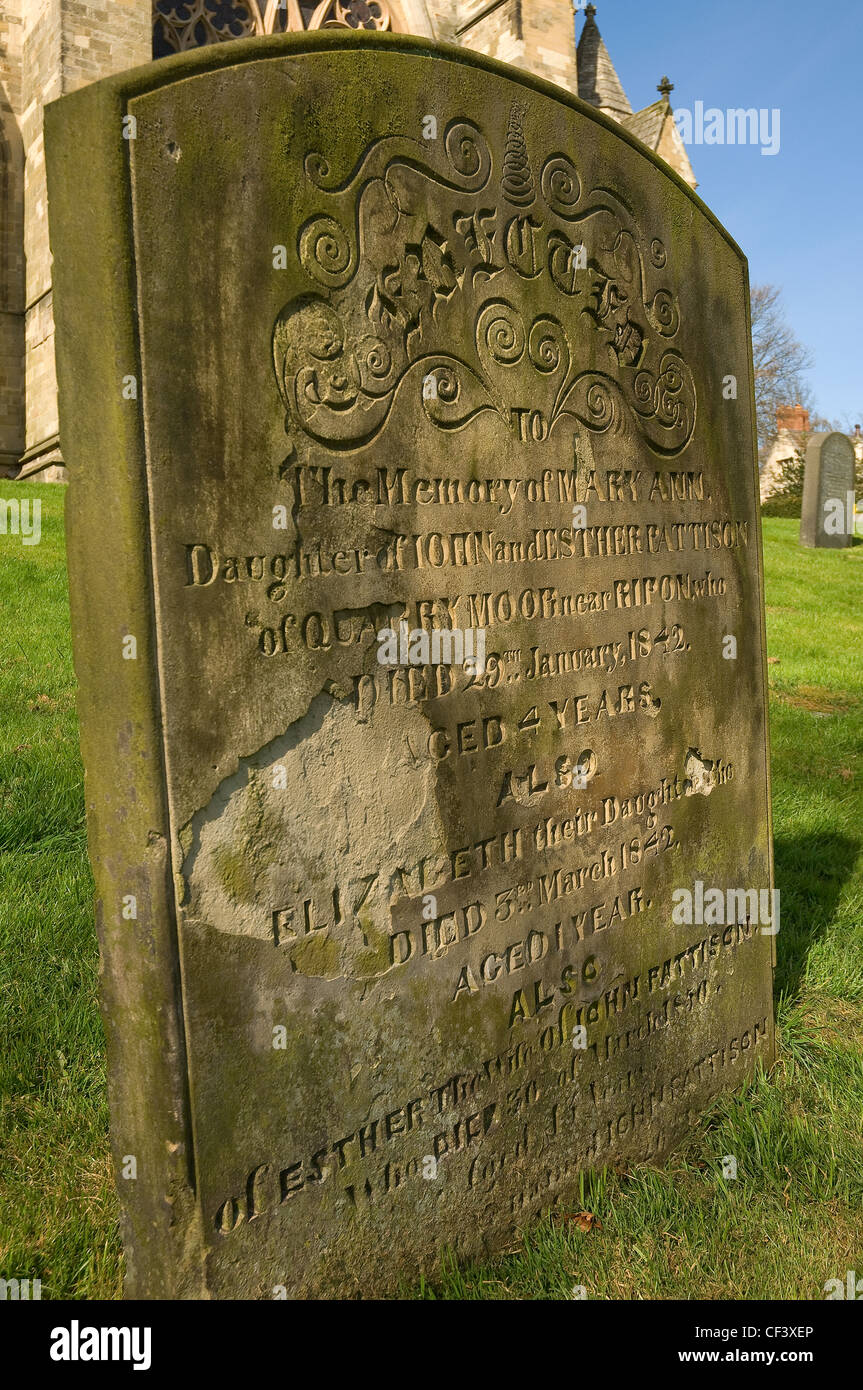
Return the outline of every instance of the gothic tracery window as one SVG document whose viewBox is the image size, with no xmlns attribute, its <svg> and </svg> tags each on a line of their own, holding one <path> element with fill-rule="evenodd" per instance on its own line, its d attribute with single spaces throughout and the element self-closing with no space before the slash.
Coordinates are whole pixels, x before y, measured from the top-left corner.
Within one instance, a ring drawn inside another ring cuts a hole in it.
<svg viewBox="0 0 863 1390">
<path fill-rule="evenodd" d="M 385 30 L 391 28 L 391 16 L 386 0 L 300 0 L 153 0 L 153 54 L 154 58 L 240 37 L 326 28 L 341 28 Z"/>
</svg>

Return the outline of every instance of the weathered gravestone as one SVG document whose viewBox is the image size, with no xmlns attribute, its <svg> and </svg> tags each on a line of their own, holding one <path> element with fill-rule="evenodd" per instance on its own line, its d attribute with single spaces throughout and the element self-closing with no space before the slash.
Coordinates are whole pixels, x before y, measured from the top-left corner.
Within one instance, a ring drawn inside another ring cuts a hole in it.
<svg viewBox="0 0 863 1390">
<path fill-rule="evenodd" d="M 808 547 L 843 548 L 852 544 L 854 523 L 855 456 L 853 445 L 847 436 L 837 431 L 811 434 L 806 447 L 803 496 L 801 508 L 800 544 Z"/>
<path fill-rule="evenodd" d="M 181 1296 L 370 1295 L 415 1279 L 447 1245 L 466 1258 L 498 1247 L 550 1205 L 576 1200 L 580 1172 L 663 1153 L 712 1097 L 772 1059 L 771 935 L 757 912 L 771 886 L 762 601 L 746 266 L 740 252 L 683 183 L 616 126 L 548 86 L 471 54 L 406 39 L 331 35 L 219 45 L 91 86 L 48 108 L 48 139 L 64 450 L 70 465 L 69 561 L 92 857 L 97 878 L 113 1119 L 131 1293 Z"/>
</svg>

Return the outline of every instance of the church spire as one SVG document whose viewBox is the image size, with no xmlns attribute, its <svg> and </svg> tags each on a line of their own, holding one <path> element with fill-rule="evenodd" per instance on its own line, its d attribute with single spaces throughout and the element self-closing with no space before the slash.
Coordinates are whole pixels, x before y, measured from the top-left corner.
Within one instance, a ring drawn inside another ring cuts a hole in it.
<svg viewBox="0 0 863 1390">
<path fill-rule="evenodd" d="M 578 97 L 619 121 L 633 112 L 595 21 L 596 8 L 591 2 L 585 9 L 585 19 L 577 49 Z"/>
</svg>

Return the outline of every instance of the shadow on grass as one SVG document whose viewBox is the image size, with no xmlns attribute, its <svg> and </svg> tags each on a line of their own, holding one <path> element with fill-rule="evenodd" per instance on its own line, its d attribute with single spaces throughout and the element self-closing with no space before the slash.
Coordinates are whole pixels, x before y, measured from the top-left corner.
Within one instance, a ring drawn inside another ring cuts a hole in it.
<svg viewBox="0 0 863 1390">
<path fill-rule="evenodd" d="M 823 934 L 834 916 L 843 884 L 852 875 L 861 847 L 861 842 L 835 832 L 801 836 L 777 836 L 774 841 L 775 883 L 780 892 L 780 930 L 777 937 L 777 962 L 774 989 L 777 1000 L 783 993 L 793 1000 L 798 996 L 809 950 Z"/>
</svg>

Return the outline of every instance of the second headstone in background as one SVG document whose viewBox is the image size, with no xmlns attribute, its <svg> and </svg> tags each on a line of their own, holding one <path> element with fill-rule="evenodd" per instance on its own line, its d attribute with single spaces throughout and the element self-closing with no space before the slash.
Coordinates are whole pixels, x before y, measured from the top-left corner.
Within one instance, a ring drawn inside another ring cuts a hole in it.
<svg viewBox="0 0 863 1390">
<path fill-rule="evenodd" d="M 850 439 L 840 432 L 815 433 L 809 439 L 806 451 L 804 487 L 801 516 L 800 544 L 808 547 L 843 548 L 851 545 L 854 527 L 855 454 Z"/>
</svg>

